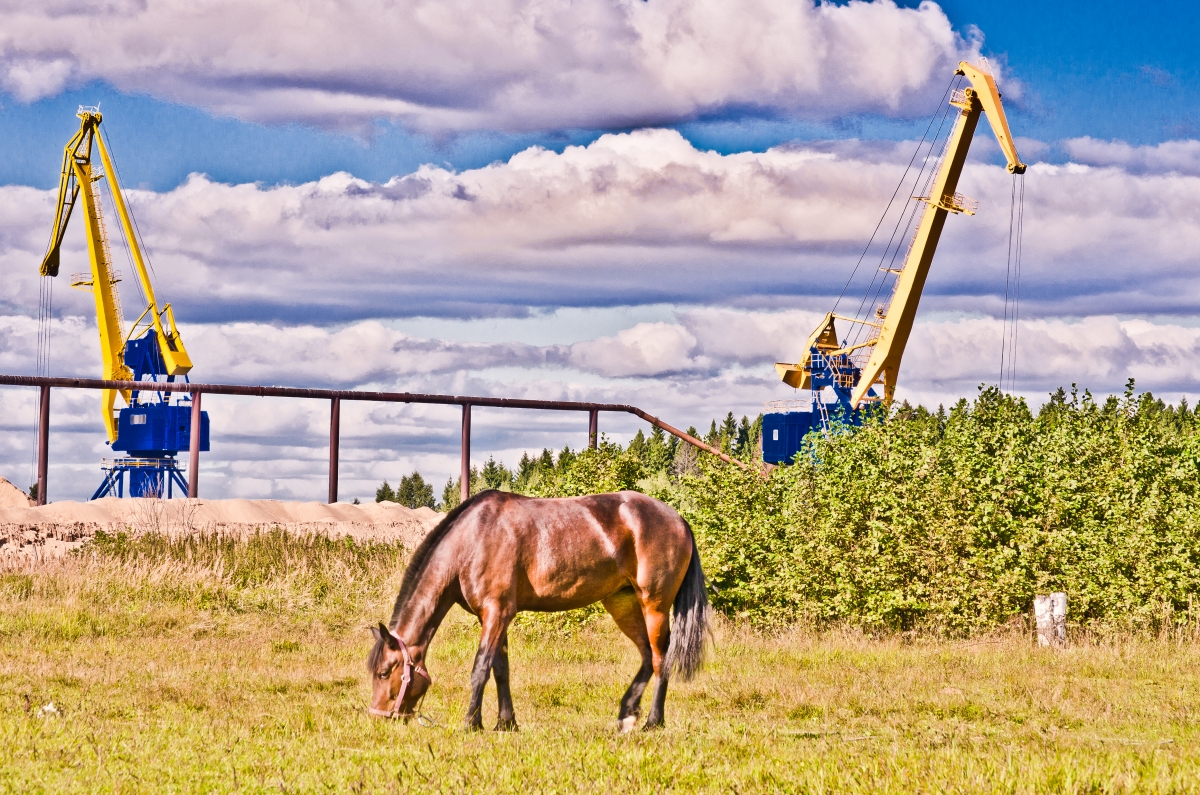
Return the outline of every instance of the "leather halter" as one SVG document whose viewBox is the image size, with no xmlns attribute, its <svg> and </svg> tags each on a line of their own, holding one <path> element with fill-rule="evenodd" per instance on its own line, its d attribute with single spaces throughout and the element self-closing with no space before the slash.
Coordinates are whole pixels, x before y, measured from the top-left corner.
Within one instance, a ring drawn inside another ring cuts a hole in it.
<svg viewBox="0 0 1200 795">
<path fill-rule="evenodd" d="M 394 701 L 393 708 L 389 710 L 382 710 L 370 707 L 368 711 L 370 715 L 395 719 L 406 717 L 410 717 L 415 713 L 415 709 L 407 714 L 401 711 L 401 707 L 412 680 L 412 675 L 414 671 L 431 683 L 432 681 L 430 676 L 421 664 L 415 664 L 404 641 L 392 632 L 392 636 L 399 644 L 404 662 L 400 690 Z"/>
</svg>

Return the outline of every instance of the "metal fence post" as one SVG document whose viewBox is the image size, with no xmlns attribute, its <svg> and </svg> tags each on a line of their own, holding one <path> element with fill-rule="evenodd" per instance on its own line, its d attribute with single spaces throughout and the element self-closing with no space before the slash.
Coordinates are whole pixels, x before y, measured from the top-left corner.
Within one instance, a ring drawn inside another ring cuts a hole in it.
<svg viewBox="0 0 1200 795">
<path fill-rule="evenodd" d="M 40 389 L 40 404 L 38 426 L 37 502 L 39 506 L 46 505 L 48 458 L 49 414 L 50 402 L 50 386 L 44 384 Z"/>
<path fill-rule="evenodd" d="M 330 504 L 336 503 L 338 499 L 338 475 L 340 428 L 340 398 L 334 397 L 331 401 L 331 410 L 329 455 L 328 500 Z"/>
<path fill-rule="evenodd" d="M 460 501 L 465 502 L 470 497 L 470 446 L 471 424 L 471 403 L 462 403 L 462 431 L 460 477 Z"/>
<path fill-rule="evenodd" d="M 198 498 L 198 479 L 199 457 L 201 442 L 201 392 L 194 390 L 191 394 L 192 407 L 191 405 L 188 473 L 189 479 L 188 498 Z"/>
<path fill-rule="evenodd" d="M 589 446 L 594 449 L 598 444 L 598 409 L 591 409 L 589 413 Z"/>
</svg>

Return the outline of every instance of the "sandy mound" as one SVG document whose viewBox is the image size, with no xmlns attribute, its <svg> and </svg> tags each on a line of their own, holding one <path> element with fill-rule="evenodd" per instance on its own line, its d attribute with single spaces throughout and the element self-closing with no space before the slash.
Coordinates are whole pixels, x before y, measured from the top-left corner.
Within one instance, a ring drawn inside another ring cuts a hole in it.
<svg viewBox="0 0 1200 795">
<path fill-rule="evenodd" d="M 411 509 L 389 502 L 358 505 L 235 499 L 229 500 L 180 499 L 170 500 L 110 497 L 82 503 L 66 501 L 35 508 L 21 492 L 6 481 L 0 480 L 0 560 L 18 558 L 22 560 L 56 557 L 79 546 L 99 531 L 114 532 L 185 534 L 208 532 L 243 535 L 277 527 L 296 534 L 313 534 L 402 543 L 412 549 L 443 515 L 428 508 Z"/>
<path fill-rule="evenodd" d="M 5 479 L 0 477 L 0 509 L 32 507 L 35 503 L 26 493 Z"/>
</svg>

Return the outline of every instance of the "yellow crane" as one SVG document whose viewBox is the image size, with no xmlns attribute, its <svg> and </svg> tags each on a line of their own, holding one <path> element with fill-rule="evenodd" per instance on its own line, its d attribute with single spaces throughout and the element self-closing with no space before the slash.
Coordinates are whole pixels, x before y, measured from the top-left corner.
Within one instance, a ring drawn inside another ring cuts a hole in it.
<svg viewBox="0 0 1200 795">
<path fill-rule="evenodd" d="M 981 112 L 985 113 L 1006 159 L 1009 173 L 1023 175 L 1027 166 L 1020 161 L 993 76 L 986 69 L 961 61 L 955 74 L 965 77 L 969 85 L 951 93 L 950 104 L 960 110 L 927 195 L 914 198 L 926 204 L 902 267 L 889 270 L 896 278 L 891 298 L 886 307 L 880 306 L 869 320 L 828 313 L 807 340 L 799 362 L 774 365 L 784 383 L 803 390 L 830 389 L 848 422 L 855 423 L 859 409 L 874 401 L 890 402 L 894 394 L 903 353 L 912 329 L 918 304 L 948 214 L 975 214 L 977 203 L 957 192 L 958 183 Z M 799 438 L 828 417 L 825 400 L 808 398 L 808 411 L 777 411 L 764 416 L 764 460 L 770 463 L 790 461 L 799 448 Z M 837 319 L 867 328 L 864 340 L 850 344 L 838 340 Z"/>
<path fill-rule="evenodd" d="M 91 272 L 73 275 L 71 286 L 91 290 L 95 304 L 103 366 L 103 379 L 116 380 L 174 379 L 187 374 L 193 366 L 181 338 L 170 303 L 159 307 L 138 232 L 118 180 L 118 174 L 99 128 L 103 118 L 98 107 L 79 107 L 80 128 L 65 146 L 54 224 L 48 249 L 39 270 L 43 276 L 59 276 L 62 243 L 76 203 L 82 197 Z M 167 396 L 159 392 L 157 401 L 143 401 L 136 392 L 120 392 L 128 408 L 114 414 L 116 390 L 102 391 L 102 416 L 110 446 L 133 453 L 133 459 L 122 459 L 117 466 L 138 471 L 131 475 L 130 493 L 142 497 L 148 490 L 170 488 L 174 454 L 188 446 L 186 432 L 180 446 L 177 426 L 184 416 L 190 417 L 190 405 L 169 405 Z M 106 182 L 146 306 L 127 331 L 117 284 L 121 279 L 114 267 L 98 186 L 101 181 Z M 112 483 L 112 471 L 96 495 L 101 496 L 120 482 Z M 201 449 L 207 449 L 207 428 L 205 424 Z M 99 165 L 93 160 L 93 151 L 99 152 Z"/>
</svg>

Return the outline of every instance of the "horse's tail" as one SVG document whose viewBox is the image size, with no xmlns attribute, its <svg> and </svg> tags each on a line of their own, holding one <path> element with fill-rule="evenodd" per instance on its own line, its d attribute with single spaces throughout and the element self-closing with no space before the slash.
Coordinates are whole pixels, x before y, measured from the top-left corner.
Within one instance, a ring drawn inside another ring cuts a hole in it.
<svg viewBox="0 0 1200 795">
<path fill-rule="evenodd" d="M 673 603 L 673 616 L 669 646 L 664 664 L 669 674 L 676 674 L 684 681 L 691 679 L 700 669 L 704 661 L 705 643 L 710 631 L 711 612 L 706 592 L 705 580 L 696 543 L 689 526 L 688 533 L 692 543 L 692 553 L 686 574 Z"/>
</svg>

